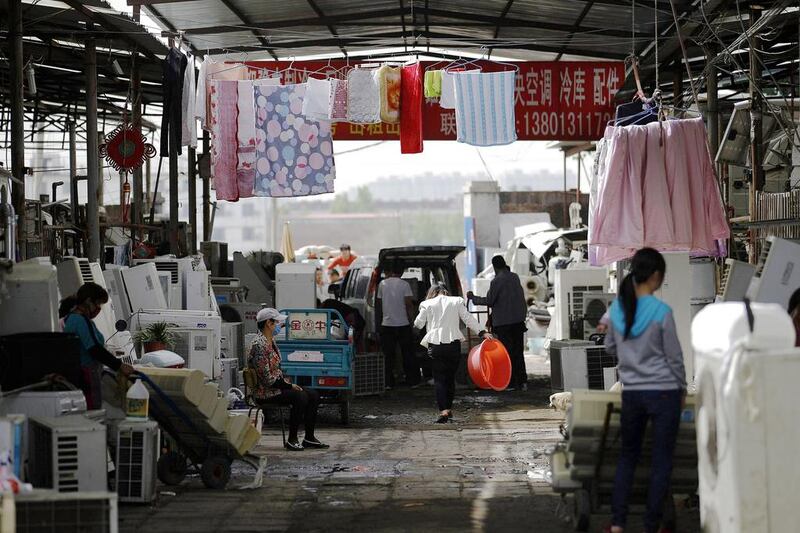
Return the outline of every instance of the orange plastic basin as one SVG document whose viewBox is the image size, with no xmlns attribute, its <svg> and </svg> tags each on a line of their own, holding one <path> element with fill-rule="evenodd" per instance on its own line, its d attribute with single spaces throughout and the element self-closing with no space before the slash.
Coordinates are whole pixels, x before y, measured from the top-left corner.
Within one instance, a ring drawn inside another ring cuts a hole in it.
<svg viewBox="0 0 800 533">
<path fill-rule="evenodd" d="M 473 382 L 480 388 L 501 391 L 509 385 L 511 377 L 511 362 L 507 351 L 501 342 L 495 339 L 483 341 L 480 345 L 475 346 L 470 352 L 468 358 L 468 371 Z"/>
</svg>

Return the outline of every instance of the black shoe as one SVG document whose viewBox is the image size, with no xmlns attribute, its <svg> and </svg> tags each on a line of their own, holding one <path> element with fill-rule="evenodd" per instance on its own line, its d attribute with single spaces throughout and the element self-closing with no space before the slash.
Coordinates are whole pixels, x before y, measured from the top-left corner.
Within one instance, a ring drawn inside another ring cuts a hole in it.
<svg viewBox="0 0 800 533">
<path fill-rule="evenodd" d="M 435 422 L 437 424 L 447 424 L 449 419 L 447 415 L 440 415 Z"/>
<path fill-rule="evenodd" d="M 330 446 L 319 441 L 315 438 L 312 440 L 305 438 L 302 443 L 302 446 L 306 448 L 325 449 L 329 448 Z"/>
<path fill-rule="evenodd" d="M 294 451 L 303 451 L 304 449 L 303 445 L 299 444 L 300 443 L 289 441 L 285 441 L 284 446 L 287 450 Z"/>
</svg>

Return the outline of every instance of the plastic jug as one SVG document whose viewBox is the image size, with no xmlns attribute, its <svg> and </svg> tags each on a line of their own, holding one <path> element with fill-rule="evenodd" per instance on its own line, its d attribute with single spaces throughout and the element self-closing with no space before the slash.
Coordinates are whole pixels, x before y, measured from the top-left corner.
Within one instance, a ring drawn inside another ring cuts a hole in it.
<svg viewBox="0 0 800 533">
<path fill-rule="evenodd" d="M 126 414 L 128 419 L 133 420 L 147 420 L 149 408 L 149 393 L 146 387 L 142 384 L 141 380 L 137 379 L 132 387 L 129 388 L 126 395 Z"/>
</svg>

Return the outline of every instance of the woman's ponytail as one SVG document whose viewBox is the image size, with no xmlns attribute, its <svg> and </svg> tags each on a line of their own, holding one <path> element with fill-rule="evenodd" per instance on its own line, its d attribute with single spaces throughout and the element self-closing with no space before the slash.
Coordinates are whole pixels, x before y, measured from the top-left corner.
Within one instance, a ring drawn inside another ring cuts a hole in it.
<svg viewBox="0 0 800 533">
<path fill-rule="evenodd" d="M 619 290 L 619 301 L 624 313 L 625 319 L 625 326 L 624 337 L 627 341 L 629 337 L 635 320 L 637 304 L 637 299 L 634 280 L 634 275 L 631 273 L 624 278 Z"/>
</svg>

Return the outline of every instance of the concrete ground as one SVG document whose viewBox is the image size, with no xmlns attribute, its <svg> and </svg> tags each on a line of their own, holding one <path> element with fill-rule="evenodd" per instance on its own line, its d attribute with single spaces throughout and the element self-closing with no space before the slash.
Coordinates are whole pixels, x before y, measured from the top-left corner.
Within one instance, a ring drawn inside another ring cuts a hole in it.
<svg viewBox="0 0 800 533">
<path fill-rule="evenodd" d="M 227 491 L 205 490 L 197 476 L 189 477 L 179 488 L 159 485 L 157 502 L 149 506 L 124 505 L 120 507 L 120 532 L 176 533 L 186 531 L 532 531 L 550 533 L 573 531 L 569 521 L 571 503 L 552 493 L 546 480 L 548 449 L 559 440 L 560 415 L 547 408 L 550 380 L 540 377 L 533 380 L 529 391 L 497 393 L 460 388 L 454 408 L 455 422 L 447 425 L 432 424 L 436 415 L 432 387 L 394 389 L 382 397 L 360 398 L 353 403 L 350 427 L 339 426 L 337 409 L 323 408 L 318 437 L 331 445 L 330 450 L 293 452 L 283 450 L 279 425 L 273 422 L 266 426 L 255 454 L 268 457 L 262 488 L 251 490 L 236 489 L 253 480 L 253 469 L 237 462 Z M 679 510 L 680 532 L 699 531 L 697 511 Z M 602 514 L 593 518 L 591 531 L 600 531 L 608 518 Z M 641 531 L 640 517 L 633 516 L 630 531 Z M 529 369 L 542 370 L 542 361 L 530 360 Z"/>
</svg>

